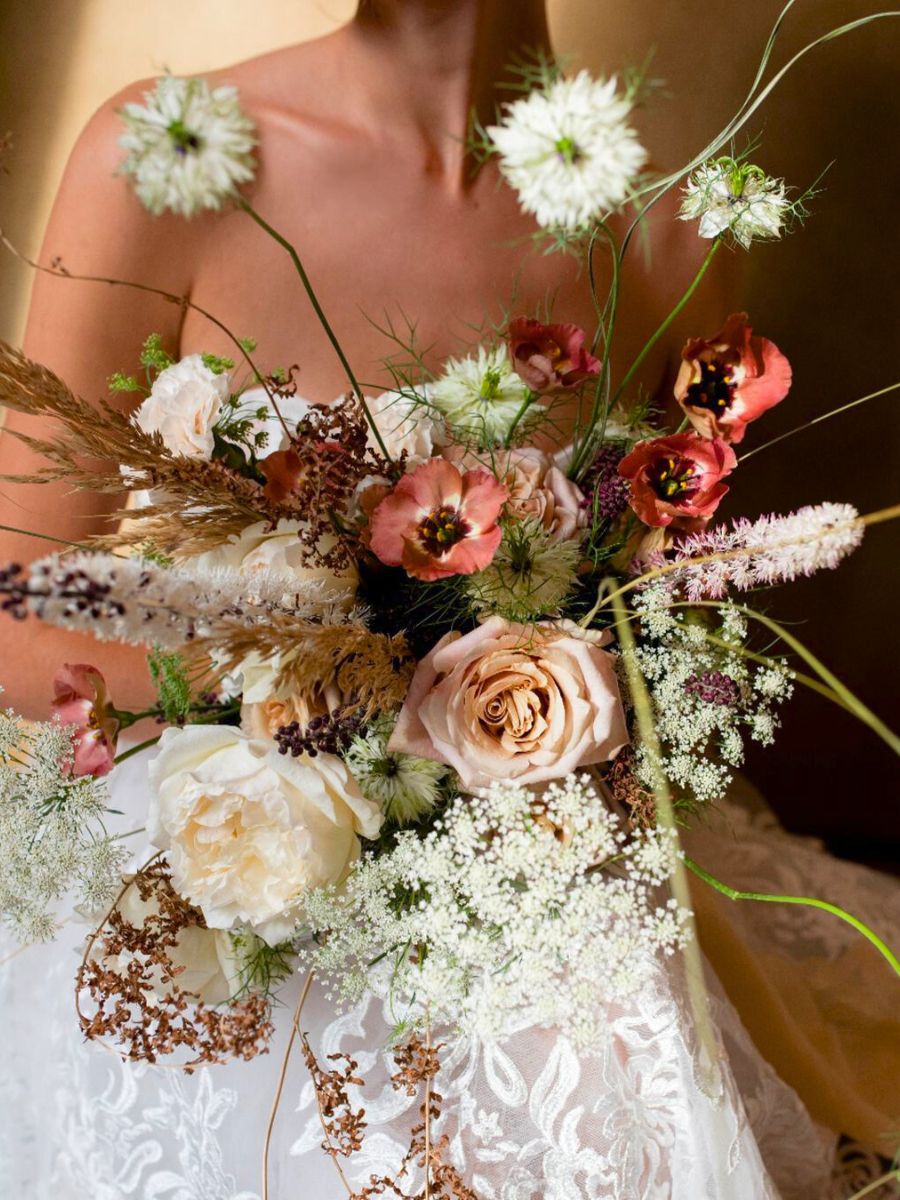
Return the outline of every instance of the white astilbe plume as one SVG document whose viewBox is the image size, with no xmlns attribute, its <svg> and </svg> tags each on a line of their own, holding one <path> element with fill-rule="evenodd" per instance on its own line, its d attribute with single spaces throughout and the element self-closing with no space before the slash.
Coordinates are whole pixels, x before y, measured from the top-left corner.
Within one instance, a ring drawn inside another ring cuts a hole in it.
<svg viewBox="0 0 900 1200">
<path fill-rule="evenodd" d="M 572 775 L 550 786 L 538 796 L 512 784 L 495 784 L 486 794 L 456 799 L 424 839 L 407 830 L 398 834 L 392 849 L 363 859 L 353 868 L 343 888 L 310 892 L 304 899 L 307 926 L 329 934 L 319 945 L 308 945 L 302 956 L 330 985 L 340 1003 L 351 1004 L 370 988 L 390 1001 L 397 1019 L 415 1023 L 426 1016 L 475 1036 L 497 1037 L 522 1022 L 559 1027 L 585 1049 L 601 1046 L 608 1026 L 607 1005 L 635 995 L 658 969 L 658 958 L 685 944 L 689 915 L 664 893 L 679 853 L 674 833 L 656 830 L 630 840 L 587 776 Z"/>
<path fill-rule="evenodd" d="M 645 163 L 648 155 L 627 121 L 632 101 L 617 91 L 616 78 L 597 82 L 584 70 L 571 79 L 560 78 L 506 106 L 501 123 L 487 128 L 487 134 L 500 156 L 500 171 L 518 194 L 522 209 L 533 214 L 541 227 L 575 232 L 620 207 L 629 195 L 634 179 Z"/>
<path fill-rule="evenodd" d="M 262 625 L 274 615 L 314 619 L 333 625 L 347 620 L 348 591 L 320 580 L 299 581 L 292 573 L 262 569 L 249 575 L 232 568 L 203 568 L 193 565 L 167 567 L 139 558 L 127 558 L 108 553 L 79 552 L 51 556 L 34 562 L 29 570 L 27 600 L 29 610 L 48 623 L 89 633 L 97 639 L 174 649 L 196 640 L 214 638 L 220 630 Z"/>
<path fill-rule="evenodd" d="M 743 518 L 733 521 L 730 528 L 722 526 L 689 536 L 679 542 L 673 560 L 684 564 L 668 575 L 669 583 L 682 588 L 689 600 L 723 597 L 729 588 L 744 590 L 781 583 L 825 569 L 833 569 L 861 544 L 865 530 L 853 505 L 827 502 L 806 507 L 786 516 L 767 515 L 752 521 Z M 711 561 L 696 561 L 712 555 L 729 556 Z"/>
<path fill-rule="evenodd" d="M 26 723 L 9 710 L 0 713 L 0 917 L 23 944 L 51 939 L 56 929 L 54 906 L 68 893 L 91 909 L 110 903 L 121 883 L 121 870 L 127 856 L 121 841 L 108 833 L 103 825 L 109 799 L 106 779 L 72 775 L 73 747 L 71 730 L 56 723 Z"/>
<path fill-rule="evenodd" d="M 153 91 L 144 94 L 144 104 L 127 103 L 120 114 L 127 127 L 118 142 L 129 154 L 120 167 L 122 173 L 133 176 L 137 198 L 156 216 L 167 210 L 189 218 L 203 209 L 219 209 L 225 200 L 235 195 L 236 186 L 253 180 L 255 171 L 253 148 L 256 143 L 254 122 L 241 111 L 235 86 L 210 87 L 204 80 L 162 76 Z"/>
</svg>

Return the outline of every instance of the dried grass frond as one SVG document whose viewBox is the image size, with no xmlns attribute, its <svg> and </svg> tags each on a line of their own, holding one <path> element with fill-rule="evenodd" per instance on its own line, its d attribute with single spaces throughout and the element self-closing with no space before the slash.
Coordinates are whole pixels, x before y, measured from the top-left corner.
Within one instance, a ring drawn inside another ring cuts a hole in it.
<svg viewBox="0 0 900 1200">
<path fill-rule="evenodd" d="M 59 432 L 50 438 L 9 431 L 48 463 L 34 474 L 7 477 L 13 482 L 30 483 L 65 481 L 76 489 L 117 495 L 127 488 L 152 490 L 158 496 L 153 506 L 142 510 L 122 510 L 118 517 L 129 517 L 133 527 L 120 537 L 105 536 L 97 540 L 100 547 L 151 540 L 163 551 L 178 549 L 183 553 L 195 553 L 219 544 L 260 519 L 271 523 L 304 515 L 299 501 L 291 495 L 277 501 L 266 495 L 263 485 L 218 462 L 170 454 L 159 434 L 145 434 L 129 416 L 104 399 L 92 405 L 72 392 L 52 371 L 0 341 L 0 405 L 30 416 L 50 418 L 59 423 Z"/>
<path fill-rule="evenodd" d="M 249 628 L 236 623 L 229 629 L 225 618 L 209 636 L 197 639 L 186 651 L 186 660 L 199 664 L 212 657 L 221 671 L 235 671 L 251 652 L 266 660 L 280 655 L 280 670 L 275 682 L 276 689 L 291 693 L 317 693 L 336 685 L 341 694 L 361 706 L 367 715 L 399 708 L 407 694 L 415 663 L 404 636 L 378 633 L 369 630 L 361 619 L 349 617 L 338 623 L 330 624 L 273 612 L 263 624 Z"/>
</svg>

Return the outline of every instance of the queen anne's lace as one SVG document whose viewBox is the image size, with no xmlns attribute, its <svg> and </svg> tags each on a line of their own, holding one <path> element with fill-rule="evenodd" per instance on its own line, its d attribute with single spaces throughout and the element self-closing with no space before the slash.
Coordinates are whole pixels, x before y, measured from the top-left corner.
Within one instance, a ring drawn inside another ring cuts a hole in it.
<svg viewBox="0 0 900 1200">
<path fill-rule="evenodd" d="M 498 784 L 482 795 L 457 799 L 423 841 L 414 833 L 400 832 L 393 849 L 356 866 L 342 891 L 323 890 L 306 897 L 306 918 L 313 929 L 329 932 L 323 944 L 305 953 L 310 965 L 330 979 L 343 1001 L 356 1001 L 369 987 L 388 998 L 402 1020 L 441 1019 L 479 1036 L 502 1034 L 511 1020 L 560 1025 L 582 1047 L 602 1043 L 606 1027 L 601 1004 L 630 998 L 643 986 L 659 952 L 670 953 L 685 942 L 687 914 L 656 892 L 670 877 L 678 850 L 668 832 L 654 831 L 630 841 L 587 778 L 571 776 L 535 796 L 519 786 Z"/>
</svg>

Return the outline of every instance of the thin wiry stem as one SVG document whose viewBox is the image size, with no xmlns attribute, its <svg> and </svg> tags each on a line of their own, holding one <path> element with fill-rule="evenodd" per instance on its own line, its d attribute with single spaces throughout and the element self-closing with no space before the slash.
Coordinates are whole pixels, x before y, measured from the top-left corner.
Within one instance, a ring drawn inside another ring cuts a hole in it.
<svg viewBox="0 0 900 1200">
<path fill-rule="evenodd" d="M 735 901 L 755 901 L 801 905 L 815 908 L 828 912 L 849 924 L 870 941 L 885 959 L 896 974 L 900 976 L 900 960 L 879 936 L 860 920 L 842 908 L 827 901 L 805 896 L 780 895 L 737 890 L 717 879 L 688 857 L 684 857 L 685 867 L 717 891 Z"/>
<path fill-rule="evenodd" d="M 192 301 L 188 296 L 175 293 L 143 283 L 111 277 L 74 273 L 61 266 L 46 266 L 32 259 L 19 250 L 0 228 L 0 243 L 18 259 L 33 270 L 56 278 L 118 286 L 158 296 L 184 310 L 188 309 L 196 312 L 225 334 L 246 362 L 254 377 L 264 389 L 269 403 L 288 438 L 292 436 L 264 374 L 257 368 L 245 344 L 218 318 L 208 310 Z"/>
<path fill-rule="evenodd" d="M 818 416 L 805 423 L 789 430 L 739 456 L 738 463 L 743 463 L 760 452 L 795 435 L 815 425 L 852 409 L 868 401 L 900 389 L 900 382 L 897 382 Z"/>
<path fill-rule="evenodd" d="M 650 209 L 676 184 L 698 166 L 714 155 L 739 132 L 782 80 L 808 53 L 820 46 L 881 19 L 900 16 L 900 10 L 878 12 L 844 24 L 815 39 L 800 50 L 779 70 L 762 90 L 758 91 L 782 24 L 796 0 L 789 0 L 775 22 L 756 74 L 747 97 L 735 115 L 712 141 L 684 167 L 654 182 L 637 189 L 635 198 L 647 193 L 654 193 L 631 225 L 623 241 L 622 252 L 623 256 L 634 233 Z"/>
<path fill-rule="evenodd" d="M 612 599 L 616 634 L 623 651 L 623 659 L 640 737 L 648 750 L 653 769 L 653 794 L 659 821 L 663 828 L 669 831 L 680 850 L 680 840 L 669 784 L 660 766 L 661 750 L 654 720 L 650 695 L 636 656 L 634 632 L 621 600 L 614 592 Z M 695 1020 L 698 1042 L 706 1057 L 705 1070 L 710 1088 L 719 1083 L 718 1050 L 710 1013 L 695 925 L 691 915 L 688 926 L 691 936 L 683 950 L 688 997 Z M 692 913 L 690 893 L 684 863 L 679 853 L 676 857 L 671 884 L 673 896 L 682 912 Z"/>
<path fill-rule="evenodd" d="M 260 215 L 253 208 L 246 200 L 240 198 L 237 202 L 239 208 L 245 212 L 271 237 L 288 253 L 316 315 L 332 346 L 346 374 L 354 395 L 362 408 L 382 455 L 388 462 L 392 461 L 391 457 L 351 366 L 321 305 L 297 251 L 290 241 L 281 234 Z"/>
<path fill-rule="evenodd" d="M 708 270 L 722 243 L 722 238 L 716 238 L 713 242 L 694 278 L 677 303 L 645 344 L 624 376 L 616 392 L 616 400 L 623 393 L 649 353 L 691 299 Z"/>
<path fill-rule="evenodd" d="M 299 1021 L 314 978 L 314 974 L 311 970 L 308 974 L 294 1011 L 290 1035 L 281 1066 L 275 1093 L 266 1128 L 263 1147 L 262 1174 L 262 1200 L 269 1200 L 268 1170 L 270 1146 L 276 1118 L 282 1095 L 288 1067 L 294 1044 L 299 1033 Z"/>
<path fill-rule="evenodd" d="M 863 1200 L 863 1198 L 871 1195 L 885 1185 L 892 1182 L 900 1181 L 900 1167 L 897 1167 L 876 1179 L 848 1198 L 848 1200 Z"/>
</svg>

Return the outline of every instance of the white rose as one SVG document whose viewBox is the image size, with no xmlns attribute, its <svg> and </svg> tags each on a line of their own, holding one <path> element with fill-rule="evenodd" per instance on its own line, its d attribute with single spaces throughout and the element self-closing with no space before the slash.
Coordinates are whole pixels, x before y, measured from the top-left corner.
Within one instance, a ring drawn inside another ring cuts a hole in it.
<svg viewBox="0 0 900 1200">
<path fill-rule="evenodd" d="M 398 459 L 404 450 L 408 453 L 408 469 L 434 456 L 438 447 L 442 446 L 446 437 L 443 418 L 427 405 L 427 388 L 416 389 L 416 394 L 421 396 L 423 402 L 418 402 L 407 393 L 388 391 L 374 397 L 366 397 L 367 403 L 391 458 Z M 367 440 L 374 450 L 379 448 L 370 428 Z"/>
<path fill-rule="evenodd" d="M 341 759 L 327 754 L 295 758 L 281 755 L 271 742 L 254 740 L 231 726 L 189 726 L 165 731 L 149 771 L 153 791 L 147 823 L 151 842 L 166 853 L 176 891 L 201 910 L 210 929 L 228 929 L 247 926 L 273 946 L 291 936 L 296 922 L 296 901 L 308 889 L 339 883 L 360 853 L 359 835 L 375 838 L 383 820 L 378 806 L 365 799 Z"/>
<path fill-rule="evenodd" d="M 265 444 L 257 453 L 260 458 L 276 451 L 286 449 L 289 439 L 284 427 L 275 412 L 265 388 L 257 387 L 241 392 L 241 408 L 246 410 L 267 409 L 267 415 L 263 418 L 254 420 L 252 426 L 252 434 L 265 433 L 267 437 Z M 293 433 L 298 423 L 309 413 L 313 406 L 302 397 L 294 395 L 275 396 L 278 408 L 289 430 Z"/>
<path fill-rule="evenodd" d="M 317 581 L 334 585 L 334 603 L 350 605 L 358 580 L 358 574 L 354 565 L 350 564 L 338 574 L 326 567 L 311 567 L 304 565 L 305 549 L 298 536 L 302 523 L 294 520 L 280 520 L 273 531 L 265 521 L 258 522 L 227 542 L 190 560 L 201 567 L 212 568 L 225 567 L 238 570 L 249 576 L 264 570 L 294 575 L 299 583 Z"/>
<path fill-rule="evenodd" d="M 229 398 L 230 380 L 226 373 L 216 374 L 204 364 L 199 354 L 193 354 L 163 370 L 153 383 L 150 394 L 135 415 L 136 424 L 146 433 L 160 433 L 166 447 L 171 453 L 188 457 L 210 459 L 214 448 L 213 428 L 219 418 L 222 403 Z"/>
</svg>

